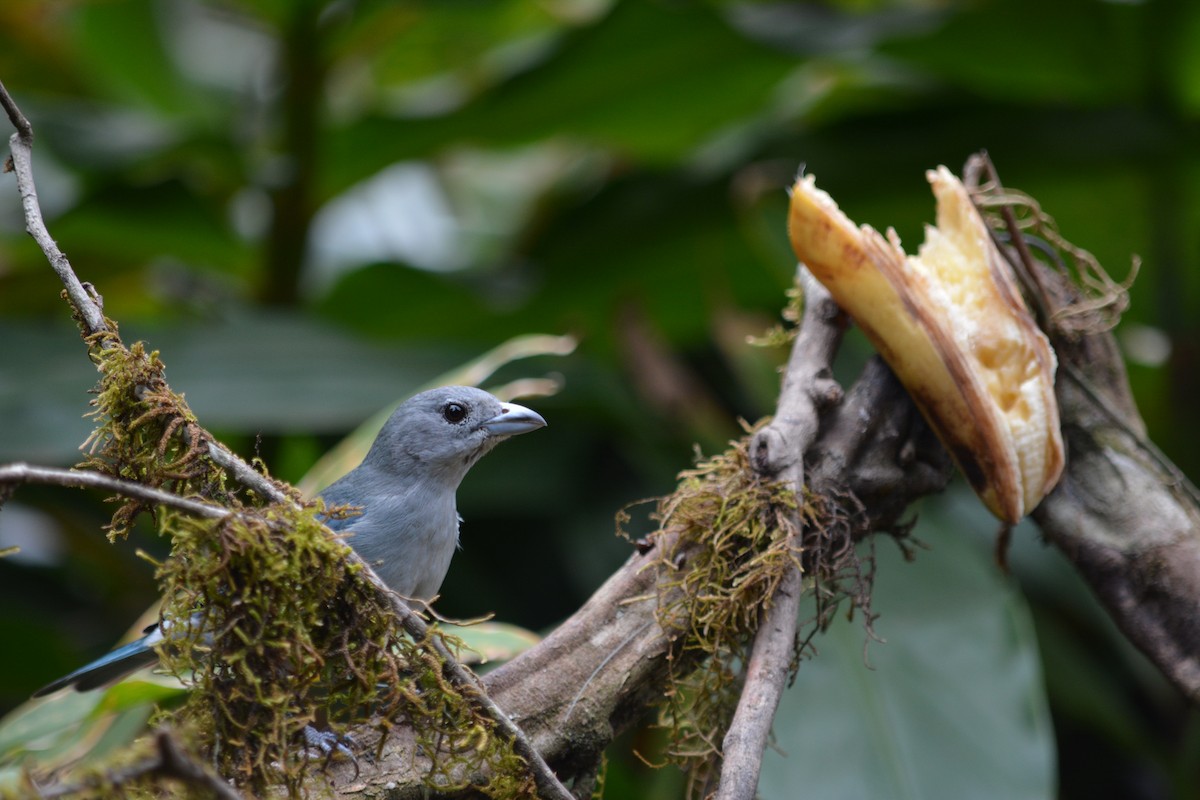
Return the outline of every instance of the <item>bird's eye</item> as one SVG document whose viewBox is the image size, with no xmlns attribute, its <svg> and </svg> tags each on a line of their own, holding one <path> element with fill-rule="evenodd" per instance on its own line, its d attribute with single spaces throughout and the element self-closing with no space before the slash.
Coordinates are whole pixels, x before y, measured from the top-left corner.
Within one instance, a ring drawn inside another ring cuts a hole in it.
<svg viewBox="0 0 1200 800">
<path fill-rule="evenodd" d="M 456 424 L 462 421 L 467 415 L 467 410 L 465 406 L 458 403 L 452 402 L 445 405 L 442 412 L 444 417 L 448 422 Z"/>
</svg>

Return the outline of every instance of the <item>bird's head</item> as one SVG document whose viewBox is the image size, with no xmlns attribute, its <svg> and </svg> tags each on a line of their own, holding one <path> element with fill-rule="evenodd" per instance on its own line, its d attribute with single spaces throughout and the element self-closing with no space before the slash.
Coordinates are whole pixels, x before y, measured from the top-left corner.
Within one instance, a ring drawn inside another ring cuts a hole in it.
<svg viewBox="0 0 1200 800">
<path fill-rule="evenodd" d="M 545 427 L 546 422 L 539 414 L 518 404 L 504 402 L 480 389 L 462 386 L 448 386 L 420 393 L 403 403 L 386 422 L 365 461 L 380 470 L 402 474 L 417 472 L 436 477 L 456 486 L 473 464 L 499 442 L 508 437 Z"/>
</svg>

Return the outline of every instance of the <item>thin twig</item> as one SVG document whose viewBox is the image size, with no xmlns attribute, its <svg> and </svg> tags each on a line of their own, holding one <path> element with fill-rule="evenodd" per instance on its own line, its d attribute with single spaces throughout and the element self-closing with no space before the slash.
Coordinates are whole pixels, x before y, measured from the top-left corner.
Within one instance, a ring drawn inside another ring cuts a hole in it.
<svg viewBox="0 0 1200 800">
<path fill-rule="evenodd" d="M 90 286 L 80 281 L 69 261 L 48 232 L 39 204 L 31 164 L 33 128 L 0 81 L 0 105 L 17 131 L 10 139 L 11 159 L 23 208 L 27 231 L 37 243 L 64 285 L 69 299 L 84 327 L 85 336 L 113 332 L 104 316 L 98 295 Z M 208 448 L 210 457 L 240 483 L 273 502 L 291 502 L 288 496 L 243 460 L 219 443 L 211 441 Z"/>
<path fill-rule="evenodd" d="M 801 270 L 806 308 L 789 360 L 773 421 L 757 433 L 750 447 L 756 469 L 793 486 L 798 495 L 804 488 L 804 455 L 819 433 L 818 417 L 821 410 L 841 400 L 841 388 L 831 379 L 831 365 L 844 331 L 840 312 L 827 290 L 802 266 Z M 721 773 L 716 795 L 719 800 L 754 800 L 763 756 L 772 724 L 792 664 L 802 583 L 802 573 L 797 565 L 787 571 L 771 599 L 755 637 L 738 706 L 723 741 Z M 797 551 L 802 528 L 798 519 L 791 536 Z"/>
<path fill-rule="evenodd" d="M 32 126 L 4 87 L 0 81 L 0 103 L 16 130 L 17 134 L 26 145 L 31 146 L 33 138 Z"/>
<path fill-rule="evenodd" d="M 40 207 L 32 171 L 32 152 L 33 132 L 30 123 L 22 114 L 2 82 L 0 82 L 0 102 L 17 132 L 10 137 L 11 160 L 23 209 L 27 231 L 38 245 L 66 288 L 68 297 L 84 325 L 88 334 L 93 334 L 110 331 L 99 304 L 75 274 L 69 262 L 47 230 Z"/>
<path fill-rule="evenodd" d="M 296 501 L 265 476 L 254 469 L 220 442 L 210 439 L 208 443 L 208 453 L 213 462 L 231 474 L 237 482 L 273 503 L 297 505 Z"/>
<path fill-rule="evenodd" d="M 135 482 L 114 478 L 95 472 L 36 466 L 18 462 L 0 466 L 0 486 L 14 486 L 29 483 L 52 485 L 75 488 L 91 488 L 111 491 L 121 495 L 154 504 L 172 507 L 190 514 L 211 519 L 221 519 L 232 516 L 235 512 L 225 508 L 143 485 Z"/>
</svg>

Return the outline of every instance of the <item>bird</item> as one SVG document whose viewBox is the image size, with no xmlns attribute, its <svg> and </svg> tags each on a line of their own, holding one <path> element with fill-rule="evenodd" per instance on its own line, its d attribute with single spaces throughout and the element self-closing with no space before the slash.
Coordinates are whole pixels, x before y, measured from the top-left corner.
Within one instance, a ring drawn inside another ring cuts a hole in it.
<svg viewBox="0 0 1200 800">
<path fill-rule="evenodd" d="M 547 426 L 544 418 L 533 410 L 513 403 L 505 403 L 484 390 L 465 386 L 448 386 L 418 393 L 401 404 L 386 421 L 360 465 L 318 494 L 327 507 L 347 505 L 359 509 L 357 516 L 332 517 L 326 525 L 337 533 L 347 533 L 347 543 L 372 566 L 385 584 L 412 605 L 432 601 L 440 588 L 459 543 L 459 520 L 455 492 L 472 466 L 502 440 Z M 149 627 L 141 638 L 111 652 L 38 690 L 33 696 L 40 697 L 70 686 L 81 692 L 99 688 L 158 661 L 154 647 L 170 635 L 170 619 Z"/>
</svg>

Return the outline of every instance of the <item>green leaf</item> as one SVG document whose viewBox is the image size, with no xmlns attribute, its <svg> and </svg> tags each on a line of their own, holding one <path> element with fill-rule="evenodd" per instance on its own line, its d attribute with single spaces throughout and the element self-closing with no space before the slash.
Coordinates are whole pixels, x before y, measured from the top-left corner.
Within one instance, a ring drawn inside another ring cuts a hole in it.
<svg viewBox="0 0 1200 800">
<path fill-rule="evenodd" d="M 1094 2 L 1090 0 L 1058 0 L 1049 3 L 1036 0 L 1008 0 L 978 4 L 959 4 L 949 13 L 946 23 L 926 35 L 891 41 L 880 47 L 881 52 L 924 69 L 949 84 L 983 96 L 1017 101 L 1091 104 L 1132 99 L 1145 91 L 1148 69 L 1142 33 L 1145 13 L 1134 4 Z"/>
<path fill-rule="evenodd" d="M 483 297 L 464 277 L 456 274 L 433 273 L 400 264 L 373 264 L 350 272 L 340 279 L 321 301 L 318 310 L 327 319 L 356 331 L 373 336 L 420 336 L 419 332 L 446 329 L 456 338 L 469 338 L 488 326 L 487 307 Z M 446 320 L 453 320 L 453 326 L 446 327 Z"/>
<path fill-rule="evenodd" d="M 16 766 L 26 760 L 35 760 L 40 770 L 98 759 L 115 749 L 122 748 L 143 731 L 147 720 L 157 704 L 179 695 L 184 690 L 174 678 L 155 676 L 146 671 L 143 678 L 119 684 L 105 691 L 78 692 L 67 690 L 27 702 L 0 721 L 0 767 Z M 4 789 L 14 774 L 0 771 L 0 790 Z"/>
<path fill-rule="evenodd" d="M 369 61 L 376 89 L 401 89 L 415 81 L 455 75 L 467 86 L 487 85 L 494 77 L 503 76 L 512 51 L 534 44 L 561 29 L 565 14 L 553 5 L 515 0 L 440 0 L 439 1 L 361 4 L 343 30 L 334 36 L 331 48 L 335 59 L 354 62 Z"/>
<path fill-rule="evenodd" d="M 1004 580 L 986 552 L 964 532 L 937 523 L 919 525 L 914 535 L 929 545 L 910 565 L 889 543 L 880 542 L 873 609 L 881 614 L 874 627 L 887 643 L 873 643 L 864 651 L 865 635 L 860 623 L 839 619 L 827 634 L 817 637 L 818 656 L 802 663 L 795 685 L 785 694 L 775 721 L 776 746 L 785 754 L 767 752 L 759 791 L 764 799 L 795 797 L 796 786 L 803 786 L 805 795 L 824 798 L 977 799 L 1052 798 L 1055 791 L 1055 750 L 1036 644 L 1028 611 L 1012 583 Z"/>
<path fill-rule="evenodd" d="M 122 680 L 105 690 L 93 713 L 98 716 L 107 713 L 122 712 L 147 706 L 153 707 L 171 700 L 181 698 L 188 689 L 177 679 L 170 675 L 158 675 L 149 670 L 143 670 L 132 677 Z"/>
<path fill-rule="evenodd" d="M 552 136 L 573 137 L 652 162 L 675 163 L 726 125 L 757 115 L 796 60 L 744 39 L 708 5 L 625 0 L 595 25 L 564 36 L 555 55 L 532 69 L 487 92 L 456 113 L 434 118 L 369 117 L 331 134 L 326 162 L 329 166 L 327 192 L 334 193 L 396 161 L 425 156 L 455 140 L 494 145 L 521 144 Z"/>
<path fill-rule="evenodd" d="M 515 625 L 493 621 L 489 621 L 468 625 L 443 624 L 440 628 L 461 639 L 467 647 L 467 652 L 462 653 L 460 657 L 468 664 L 490 664 L 510 660 L 539 642 L 540 638 L 537 634 Z"/>
<path fill-rule="evenodd" d="M 82 59 L 81 71 L 100 94 L 115 100 L 138 103 L 171 114 L 186 114 L 193 98 L 186 83 L 182 81 L 166 50 L 164 38 L 160 35 L 158 13 L 160 4 L 149 0 L 126 0 L 122 2 L 88 3 L 80 6 L 75 41 Z"/>
</svg>

